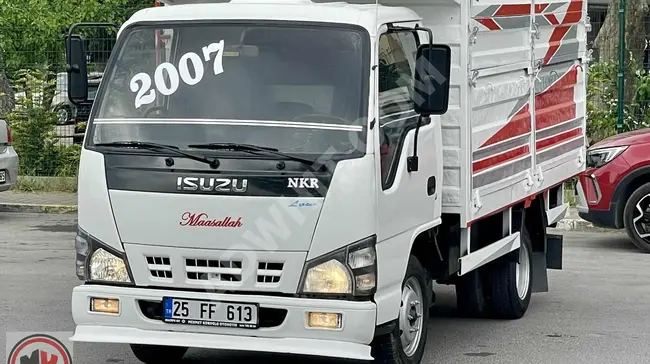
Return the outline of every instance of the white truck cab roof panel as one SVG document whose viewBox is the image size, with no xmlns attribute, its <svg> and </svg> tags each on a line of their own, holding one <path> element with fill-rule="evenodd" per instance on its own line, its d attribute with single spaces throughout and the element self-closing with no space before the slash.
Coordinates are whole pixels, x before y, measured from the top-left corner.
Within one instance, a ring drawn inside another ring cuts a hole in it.
<svg viewBox="0 0 650 364">
<path fill-rule="evenodd" d="M 390 22 L 394 23 L 418 21 L 421 17 L 412 10 L 402 7 L 390 7 L 380 6 L 378 10 L 371 4 L 353 4 L 341 2 L 333 3 L 316 3 L 309 1 L 244 1 L 220 2 L 194 2 L 186 1 L 180 5 L 155 7 L 141 10 L 137 12 L 126 22 L 122 28 L 137 22 L 162 21 L 243 20 L 262 20 L 314 22 L 348 24 L 361 26 L 368 30 L 371 36 L 376 36 L 376 20 L 379 19 L 379 24 Z"/>
</svg>

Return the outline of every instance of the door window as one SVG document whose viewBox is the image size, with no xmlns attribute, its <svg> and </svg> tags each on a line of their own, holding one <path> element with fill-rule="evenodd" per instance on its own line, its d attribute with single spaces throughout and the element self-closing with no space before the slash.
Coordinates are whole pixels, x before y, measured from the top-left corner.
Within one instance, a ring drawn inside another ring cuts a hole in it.
<svg viewBox="0 0 650 364">
<path fill-rule="evenodd" d="M 379 118 L 381 174 L 383 189 L 389 188 L 392 184 L 402 147 L 403 139 L 408 131 L 415 127 L 418 117 L 414 110 L 412 98 L 415 68 L 415 62 L 418 44 L 417 38 L 414 33 L 404 31 L 381 34 L 379 42 Z"/>
</svg>

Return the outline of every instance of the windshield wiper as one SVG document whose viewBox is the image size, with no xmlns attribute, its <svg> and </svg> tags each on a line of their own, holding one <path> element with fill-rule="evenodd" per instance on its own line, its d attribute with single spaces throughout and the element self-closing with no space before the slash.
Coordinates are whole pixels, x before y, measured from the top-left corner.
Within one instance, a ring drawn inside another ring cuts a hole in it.
<svg viewBox="0 0 650 364">
<path fill-rule="evenodd" d="M 208 164 L 212 168 L 216 168 L 220 165 L 217 159 L 209 159 L 205 157 L 198 156 L 194 154 L 182 151 L 176 146 L 149 142 L 133 141 L 114 141 L 116 142 L 102 143 L 95 144 L 95 146 L 104 147 L 124 147 L 151 150 L 162 150 L 169 151 L 177 155 L 186 157 L 190 159 Z"/>
<path fill-rule="evenodd" d="M 248 152 L 250 153 L 271 155 L 281 157 L 290 160 L 300 162 L 311 167 L 313 170 L 321 169 L 325 166 L 321 164 L 318 169 L 314 167 L 316 160 L 307 159 L 279 152 L 278 149 L 274 148 L 249 144 L 231 143 L 207 143 L 203 144 L 194 144 L 188 145 L 189 148 L 213 150 L 226 150 Z"/>
</svg>

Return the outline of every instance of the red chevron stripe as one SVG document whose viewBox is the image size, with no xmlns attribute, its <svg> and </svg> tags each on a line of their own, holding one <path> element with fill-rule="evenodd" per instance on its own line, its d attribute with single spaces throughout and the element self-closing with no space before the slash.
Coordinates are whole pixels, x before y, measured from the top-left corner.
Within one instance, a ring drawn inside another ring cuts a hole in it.
<svg viewBox="0 0 650 364">
<path fill-rule="evenodd" d="M 518 147 L 505 152 L 473 163 L 472 167 L 473 169 L 473 173 L 477 173 L 486 169 L 494 167 L 514 160 L 525 155 L 529 154 L 530 150 L 529 145 L 523 145 L 525 146 Z"/>
<path fill-rule="evenodd" d="M 502 5 L 496 12 L 493 16 L 496 17 L 511 16 L 515 16 L 530 15 L 531 11 L 531 4 L 510 4 L 506 5 Z"/>
<path fill-rule="evenodd" d="M 574 66 L 555 83 L 535 97 L 535 109 L 536 113 L 535 122 L 535 129 L 540 130 L 575 118 L 577 114 L 576 104 L 574 98 L 574 88 L 577 83 L 578 68 Z M 491 137 L 480 146 L 483 147 L 498 143 L 517 136 L 523 135 L 531 131 L 531 114 L 529 110 L 530 105 L 526 104 L 523 108 L 516 113 L 508 122 Z"/>
<path fill-rule="evenodd" d="M 531 11 L 531 4 L 507 4 L 501 6 L 495 13 L 493 16 L 494 17 L 523 16 L 530 15 Z M 547 4 L 535 4 L 535 13 L 539 14 L 548 8 L 550 4 L 546 3 Z"/>
<path fill-rule="evenodd" d="M 577 117 L 577 109 L 574 95 L 577 82 L 578 71 L 578 67 L 574 67 L 555 83 L 542 93 L 536 96 L 535 104 L 536 116 L 536 130 L 544 129 Z"/>
<path fill-rule="evenodd" d="M 556 16 L 555 14 L 551 13 L 544 15 L 547 20 L 553 25 L 559 25 L 559 21 Z"/>
<path fill-rule="evenodd" d="M 582 19 L 583 0 L 571 0 L 566 14 L 560 26 L 555 27 L 548 42 L 550 46 L 543 60 L 543 64 L 549 64 L 551 60 L 555 55 L 559 49 L 562 41 L 572 25 L 578 22 Z"/>
<path fill-rule="evenodd" d="M 477 21 L 486 27 L 490 30 L 494 31 L 495 30 L 499 30 L 502 28 L 492 19 L 488 18 L 485 18 L 481 19 L 476 19 L 476 21 Z"/>
<path fill-rule="evenodd" d="M 572 130 L 558 134 L 553 136 L 536 142 L 536 148 L 537 152 L 550 148 L 569 140 L 579 136 L 583 134 L 582 132 L 582 128 L 577 128 Z"/>
<path fill-rule="evenodd" d="M 483 147 L 488 146 L 518 136 L 531 132 L 531 116 L 529 104 L 526 104 L 523 108 L 516 113 L 508 122 L 508 123 L 484 143 L 480 146 Z"/>
</svg>

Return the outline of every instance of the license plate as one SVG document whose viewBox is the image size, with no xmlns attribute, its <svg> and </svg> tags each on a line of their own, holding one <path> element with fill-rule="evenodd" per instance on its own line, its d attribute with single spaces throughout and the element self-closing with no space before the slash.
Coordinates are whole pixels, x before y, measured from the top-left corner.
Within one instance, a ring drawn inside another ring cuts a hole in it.
<svg viewBox="0 0 650 364">
<path fill-rule="evenodd" d="M 164 314 L 163 321 L 167 323 L 207 326 L 239 328 L 254 329 L 258 329 L 258 313 L 259 309 L 257 304 L 214 301 L 209 301 L 190 299 L 183 299 L 168 297 L 164 297 L 163 301 L 164 307 Z"/>
<path fill-rule="evenodd" d="M 5 183 L 6 181 L 6 171 L 0 171 L 0 183 Z"/>
</svg>

